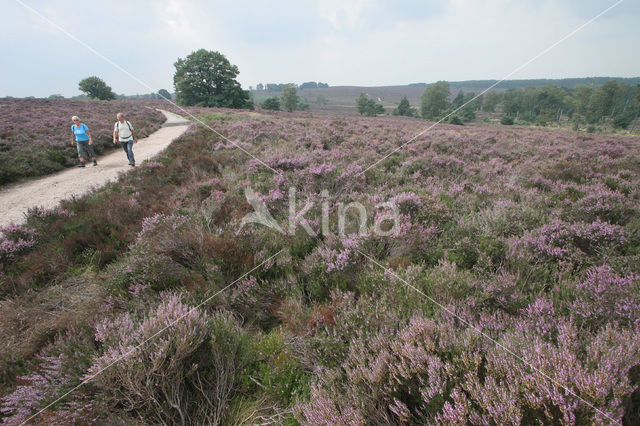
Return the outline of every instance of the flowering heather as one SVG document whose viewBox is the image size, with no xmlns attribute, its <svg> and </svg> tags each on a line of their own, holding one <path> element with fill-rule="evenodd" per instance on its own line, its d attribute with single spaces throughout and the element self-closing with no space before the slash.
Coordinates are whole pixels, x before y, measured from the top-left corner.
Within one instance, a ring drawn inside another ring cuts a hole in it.
<svg viewBox="0 0 640 426">
<path fill-rule="evenodd" d="M 8 263 L 17 255 L 36 245 L 36 231 L 28 228 L 22 225 L 11 224 L 0 228 L 0 278 L 3 274 L 3 271 Z"/>
<path fill-rule="evenodd" d="M 22 424 L 33 415 L 58 398 L 71 386 L 75 385 L 79 381 L 78 372 L 87 367 L 86 362 L 88 355 L 93 349 L 85 333 L 79 330 L 72 329 L 57 337 L 55 341 L 46 347 L 36 357 L 36 368 L 29 374 L 20 378 L 20 384 L 10 393 L 0 398 L 0 420 L 1 424 L 16 425 Z M 57 410 L 48 410 L 44 415 L 50 422 L 60 424 L 65 423 L 88 422 L 93 403 L 81 395 L 73 395 L 64 400 L 57 406 Z"/>
<path fill-rule="evenodd" d="M 627 242 L 626 232 L 622 227 L 597 220 L 592 223 L 568 223 L 558 219 L 537 229 L 520 239 L 514 240 L 514 247 L 517 251 L 521 247 L 528 249 L 535 256 L 550 260 L 565 260 L 577 262 L 585 255 L 593 255 L 603 249 L 611 249 L 616 250 L 624 247 Z"/>
<path fill-rule="evenodd" d="M 0 411 L 2 414 L 11 414 L 2 421 L 6 424 L 19 424 L 25 421 L 32 415 L 36 413 L 41 405 L 49 399 L 56 395 L 63 387 L 69 384 L 69 377 L 65 378 L 62 372 L 62 356 L 57 357 L 45 357 L 40 360 L 41 371 L 22 378 L 26 384 L 18 386 L 12 394 L 4 397 L 0 401 L 4 407 Z"/>
<path fill-rule="evenodd" d="M 0 227 L 0 233 L 2 234 L 2 238 L 0 241 L 0 261 L 4 261 L 14 257 L 18 253 L 33 246 L 36 242 L 36 234 L 35 230 L 27 228 L 22 225 L 11 224 L 6 226 Z"/>
<path fill-rule="evenodd" d="M 134 415 L 143 422 L 264 423 L 345 424 L 637 424 L 640 420 L 640 322 L 640 211 L 640 137 L 581 133 L 562 130 L 489 125 L 469 126 L 438 125 L 388 158 L 383 157 L 430 125 L 423 120 L 388 116 L 369 118 L 318 112 L 268 113 L 192 108 L 212 127 L 260 160 L 253 158 L 199 124 L 147 166 L 138 168 L 110 189 L 120 194 L 128 209 L 141 209 L 126 253 L 98 271 L 99 284 L 112 298 L 102 306 L 106 320 L 93 324 L 100 352 L 93 356 L 90 374 L 185 312 L 185 322 L 138 350 L 104 377 L 96 376 L 94 401 L 107 400 L 121 422 Z M 239 224 L 255 208 L 244 196 L 250 186 L 281 228 L 288 230 L 291 188 L 296 192 L 295 213 L 309 205 L 303 216 L 317 236 L 302 231 L 281 233 L 259 223 Z M 213 390 L 232 412 L 211 407 Z M 382 205 L 387 201 L 398 208 L 397 222 Z M 15 253 L 12 263 L 39 249 L 40 243 L 28 251 Z M 186 303 L 205 302 L 200 310 L 190 312 Z M 182 298 L 161 294 L 167 289 L 182 291 Z M 382 236 L 369 231 L 377 225 L 391 235 Z M 343 232 L 339 212 L 348 205 Z M 40 239 L 48 230 L 35 227 Z M 94 198 L 111 199 L 101 191 Z M 74 224 L 79 215 L 64 218 Z M 103 239 L 113 238 L 108 228 Z"/>
<path fill-rule="evenodd" d="M 138 137 L 144 137 L 158 129 L 164 120 L 164 115 L 152 108 L 147 108 L 148 102 L 133 100 L 117 100 L 108 102 L 70 99 L 25 99 L 1 98 L 0 103 L 0 168 L 0 185 L 23 177 L 43 175 L 59 170 L 72 164 L 77 156 L 76 148 L 69 145 L 71 134 L 71 116 L 76 115 L 89 127 L 94 143 L 95 150 L 99 154 L 109 149 L 113 149 L 112 134 L 116 113 L 123 112 L 129 121 L 134 124 Z"/>
<path fill-rule="evenodd" d="M 578 317 L 593 325 L 601 325 L 610 322 L 622 325 L 630 325 L 636 329 L 640 329 L 640 276 L 636 273 L 632 273 L 626 276 L 621 276 L 615 273 L 609 265 L 603 265 L 586 271 L 585 277 L 576 284 L 575 289 L 577 294 L 570 310 Z"/>
<path fill-rule="evenodd" d="M 125 404 L 125 409 L 160 420 L 165 421 L 169 418 L 179 419 L 188 414 L 185 409 L 190 391 L 189 387 L 198 382 L 198 362 L 202 362 L 196 354 L 207 344 L 210 332 L 207 315 L 182 303 L 178 295 L 170 294 L 165 296 L 155 310 L 146 318 L 139 320 L 127 313 L 111 319 L 106 319 L 96 325 L 96 340 L 104 346 L 102 355 L 95 358 L 85 377 L 110 397 Z M 157 339 L 147 340 L 158 333 L 163 333 Z"/>
</svg>

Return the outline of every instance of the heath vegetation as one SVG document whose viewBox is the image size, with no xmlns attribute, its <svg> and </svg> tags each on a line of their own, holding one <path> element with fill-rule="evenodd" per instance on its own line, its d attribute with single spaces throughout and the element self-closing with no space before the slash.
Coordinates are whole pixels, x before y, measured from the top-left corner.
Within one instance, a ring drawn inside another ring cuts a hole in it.
<svg viewBox="0 0 640 426">
<path fill-rule="evenodd" d="M 311 113 L 257 113 L 193 108 L 209 125 L 256 157 L 250 156 L 197 123 L 163 153 L 101 189 L 62 203 L 58 210 L 32 210 L 25 225 L 3 228 L 0 256 L 0 366 L 2 373 L 0 412 L 5 424 L 19 424 L 46 407 L 33 423 L 208 424 L 561 424 L 638 423 L 640 417 L 640 139 L 636 136 L 588 134 L 559 130 L 441 124 L 390 156 L 383 157 L 424 129 L 425 121 L 406 117 L 364 117 Z M 399 208 L 398 232 L 390 236 L 358 235 L 358 216 L 347 216 L 345 238 L 338 235 L 338 203 L 361 202 L 371 219 L 383 214 L 375 208 L 382 202 L 393 201 Z M 296 213 L 312 202 L 304 216 L 316 237 L 300 229 L 281 233 L 260 224 L 239 225 L 252 208 L 244 196 L 247 186 L 257 192 L 277 223 L 288 228 L 290 187 L 297 189 Z M 324 205 L 329 218 L 328 232 L 320 232 Z M 48 406 L 84 380 L 84 387 Z"/>
</svg>

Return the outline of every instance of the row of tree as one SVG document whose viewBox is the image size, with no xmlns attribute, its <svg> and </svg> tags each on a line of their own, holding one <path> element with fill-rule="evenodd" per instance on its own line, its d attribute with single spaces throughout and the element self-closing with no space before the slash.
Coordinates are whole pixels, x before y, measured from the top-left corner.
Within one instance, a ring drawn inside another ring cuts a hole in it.
<svg viewBox="0 0 640 426">
<path fill-rule="evenodd" d="M 276 97 L 270 97 L 260 104 L 263 109 L 272 110 L 279 110 L 283 107 L 287 112 L 292 112 L 296 110 L 309 110 L 309 104 L 302 102 L 297 94 L 297 87 L 294 83 L 283 84 L 280 98 Z"/>
<path fill-rule="evenodd" d="M 118 98 L 125 98 L 125 95 L 116 95 L 113 91 L 111 87 L 106 84 L 103 80 L 96 76 L 92 76 L 84 79 L 79 82 L 79 90 L 86 94 L 77 97 L 88 97 L 99 100 L 110 100 Z M 165 99 L 172 100 L 172 95 L 165 89 L 160 89 L 157 93 L 153 93 L 131 96 L 128 97 L 132 98 L 157 99 Z M 48 97 L 52 99 L 64 98 L 64 96 L 57 94 L 53 94 Z"/>
<path fill-rule="evenodd" d="M 509 89 L 502 96 L 502 110 L 507 115 L 524 121 L 535 122 L 542 124 L 554 121 L 570 120 L 577 126 L 584 124 L 594 125 L 609 122 L 616 128 L 627 128 L 640 114 L 640 84 L 632 85 L 612 80 L 599 87 L 583 86 L 578 86 L 572 89 L 561 88 L 551 85 L 538 88 L 516 89 Z"/>
<path fill-rule="evenodd" d="M 571 121 L 577 126 L 584 124 L 595 124 L 610 121 L 614 127 L 625 128 L 640 115 L 640 84 L 633 85 L 612 80 L 599 87 L 579 86 L 572 89 L 550 85 L 539 87 L 530 87 L 525 89 L 513 88 L 501 93 L 492 90 L 477 97 L 475 93 L 459 91 L 452 101 L 449 84 L 442 80 L 426 87 L 421 99 L 420 116 L 432 120 L 439 120 L 447 116 L 450 122 L 464 122 L 474 120 L 477 110 L 492 113 L 501 108 L 503 115 L 502 124 L 511 124 L 516 120 L 544 125 L 550 122 Z M 382 106 L 362 93 L 356 101 L 360 114 L 369 116 L 384 112 Z M 404 116 L 418 116 L 417 112 L 405 96 L 392 114 Z"/>
<path fill-rule="evenodd" d="M 201 49 L 189 54 L 185 59 L 179 58 L 174 65 L 176 69 L 174 76 L 175 99 L 179 105 L 193 105 L 215 107 L 242 108 L 253 108 L 253 104 L 250 98 L 249 91 L 243 90 L 236 78 L 239 73 L 238 67 L 231 64 L 225 56 L 218 52 Z M 81 80 L 78 88 L 92 98 L 103 100 L 115 99 L 116 95 L 111 88 L 102 80 L 95 76 Z M 158 93 L 159 97 L 171 99 L 169 91 L 164 90 Z"/>
<path fill-rule="evenodd" d="M 494 91 L 478 96 L 471 92 L 465 93 L 461 89 L 450 102 L 450 85 L 445 81 L 439 81 L 426 87 L 421 99 L 420 116 L 434 121 L 449 116 L 451 122 L 474 120 L 477 111 L 494 112 L 500 108 L 507 121 L 517 120 L 545 124 L 549 122 L 571 120 L 577 125 L 584 123 L 593 125 L 609 120 L 615 127 L 626 128 L 640 113 L 640 84 L 633 85 L 612 80 L 598 87 L 578 86 L 573 89 L 551 85 L 523 89 L 513 88 L 501 93 Z M 179 58 L 174 65 L 176 69 L 174 76 L 175 98 L 178 104 L 217 107 L 240 108 L 254 108 L 248 91 L 242 89 L 236 78 L 239 73 L 238 67 L 231 64 L 225 56 L 218 52 L 201 49 L 190 54 L 184 59 Z M 280 104 L 288 111 L 307 109 L 308 105 L 299 101 L 296 84 L 267 84 L 266 90 L 281 92 L 280 98 L 271 98 L 263 103 L 263 107 L 269 109 L 280 109 Z M 97 99 L 115 99 L 116 95 L 106 83 L 94 75 L 79 82 L 80 90 Z M 355 100 L 360 114 L 369 116 L 384 113 L 384 107 L 363 93 Z M 405 96 L 394 111 L 394 115 L 416 116 L 417 112 Z M 301 88 L 329 87 L 326 83 L 307 82 L 302 84 Z M 162 90 L 158 97 L 170 98 L 168 91 Z"/>
<path fill-rule="evenodd" d="M 286 86 L 293 83 L 286 84 L 282 83 L 268 83 L 266 84 L 258 83 L 255 90 L 260 91 L 281 92 L 284 88 Z M 318 82 L 310 81 L 312 82 L 306 82 L 302 83 L 298 88 L 302 89 L 328 88 L 330 86 L 326 83 Z"/>
</svg>

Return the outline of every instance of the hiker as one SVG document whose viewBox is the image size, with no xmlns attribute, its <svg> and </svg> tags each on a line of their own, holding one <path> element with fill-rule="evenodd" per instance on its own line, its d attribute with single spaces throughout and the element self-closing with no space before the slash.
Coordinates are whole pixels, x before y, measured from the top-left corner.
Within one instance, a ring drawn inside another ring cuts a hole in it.
<svg viewBox="0 0 640 426">
<path fill-rule="evenodd" d="M 137 137 L 133 127 L 130 122 L 126 121 L 122 113 L 117 113 L 117 120 L 114 125 L 113 138 L 113 143 L 116 144 L 116 137 L 126 153 L 130 166 L 135 167 L 135 162 L 134 155 L 132 149 L 133 144 L 137 142 Z"/>
<path fill-rule="evenodd" d="M 78 153 L 79 161 L 78 167 L 85 167 L 85 162 L 86 154 L 90 155 L 89 159 L 93 161 L 93 165 L 97 167 L 97 163 L 94 150 L 92 144 L 92 138 L 88 126 L 81 122 L 78 116 L 73 116 L 72 120 L 74 124 L 71 127 L 72 134 L 71 139 L 71 145 L 76 144 Z"/>
</svg>

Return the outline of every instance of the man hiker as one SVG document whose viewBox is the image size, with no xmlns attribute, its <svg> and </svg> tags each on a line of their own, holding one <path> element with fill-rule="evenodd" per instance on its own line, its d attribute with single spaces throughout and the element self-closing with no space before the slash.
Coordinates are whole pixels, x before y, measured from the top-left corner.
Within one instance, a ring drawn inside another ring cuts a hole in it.
<svg viewBox="0 0 640 426">
<path fill-rule="evenodd" d="M 137 137 L 133 127 L 130 122 L 127 121 L 122 113 L 118 113 L 116 123 L 114 124 L 113 139 L 113 144 L 116 144 L 117 139 L 120 143 L 127 156 L 130 166 L 135 167 L 135 162 L 134 155 L 132 149 L 133 144 L 137 142 Z"/>
</svg>

